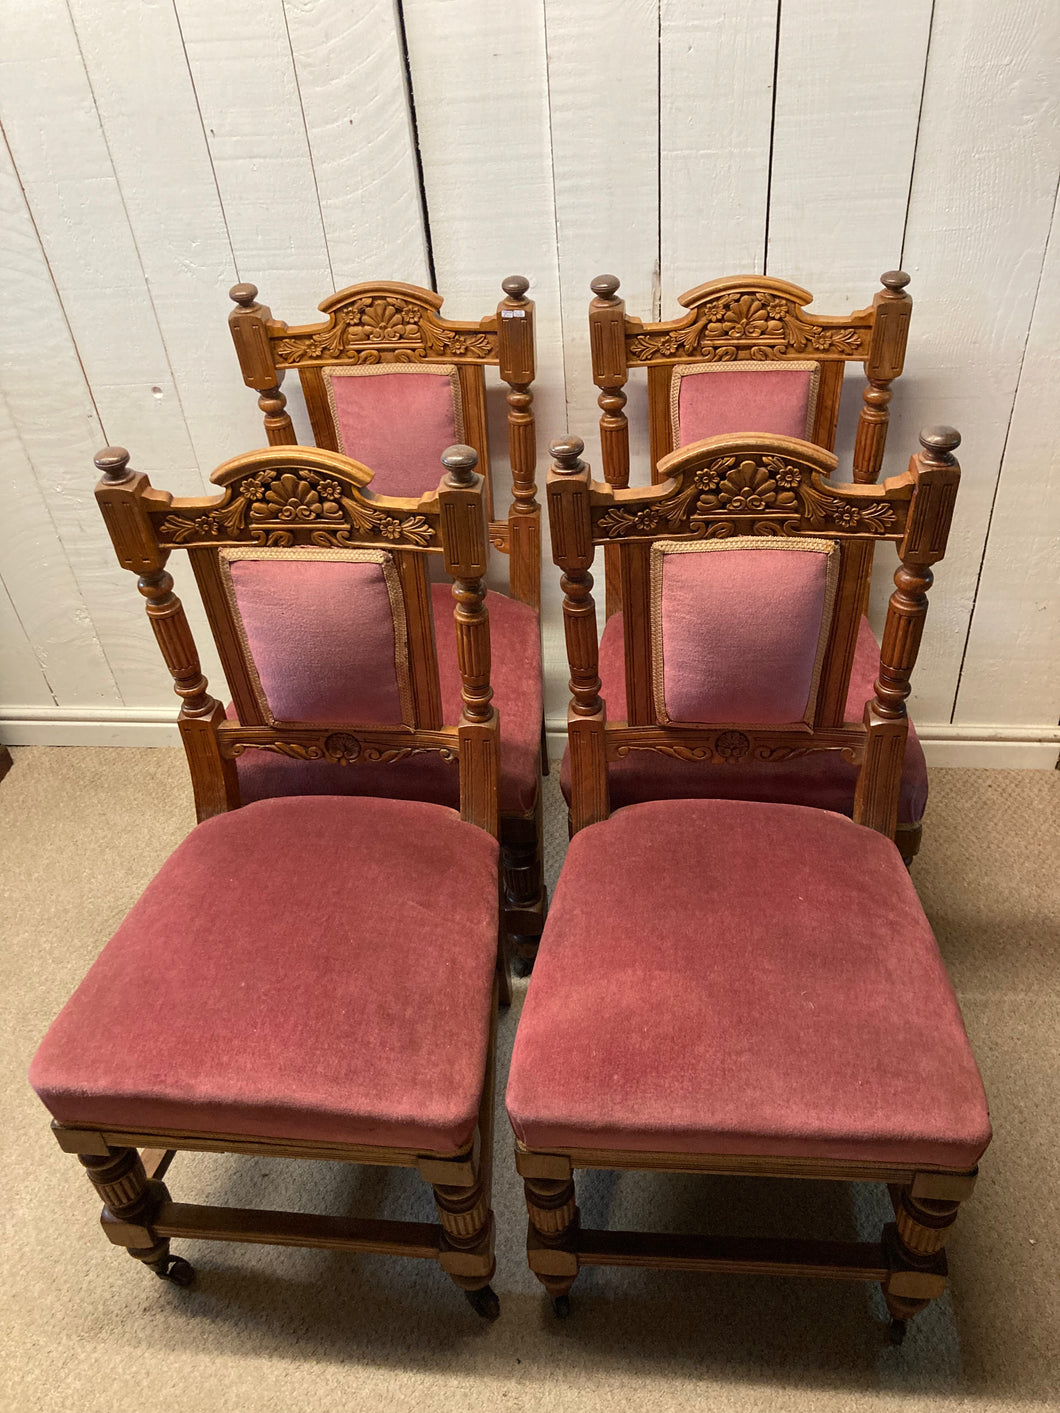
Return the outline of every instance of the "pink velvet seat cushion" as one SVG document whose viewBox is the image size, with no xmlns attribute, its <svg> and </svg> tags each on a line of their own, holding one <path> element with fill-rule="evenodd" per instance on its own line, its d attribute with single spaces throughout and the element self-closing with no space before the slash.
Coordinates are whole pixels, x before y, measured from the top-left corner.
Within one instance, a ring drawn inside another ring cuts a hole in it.
<svg viewBox="0 0 1060 1413">
<path fill-rule="evenodd" d="M 647 751 L 634 753 L 608 766 L 611 809 L 653 799 L 710 798 L 800 804 L 851 815 L 858 769 L 835 752 L 822 752 L 774 764 L 742 761 L 718 765 L 686 762 Z M 600 641 L 600 677 L 609 720 L 626 719 L 622 614 L 615 614 L 608 620 Z M 916 824 L 922 819 L 928 794 L 927 770 L 922 747 L 910 720 L 899 801 L 899 824 Z M 879 647 L 866 620 L 861 622 L 845 712 L 846 721 L 860 722 L 879 669 Z M 569 751 L 564 756 L 560 783 L 566 800 L 570 799 Z"/>
<path fill-rule="evenodd" d="M 463 440 L 463 425 L 457 421 L 452 370 L 440 369 L 433 371 L 389 371 L 345 375 L 329 369 L 326 373 L 340 450 L 375 472 L 371 490 L 379 495 L 417 497 L 436 487 L 441 477 L 439 458 L 447 447 Z"/>
<path fill-rule="evenodd" d="M 972 1168 L 988 1144 L 991 1131 L 983 1088 L 942 959 L 901 858 L 891 841 L 836 814 L 795 806 L 699 800 L 655 802 L 630 807 L 573 838 L 549 914 L 514 1047 L 506 1102 L 515 1133 L 528 1147 L 768 1156 Z"/>
<path fill-rule="evenodd" d="M 678 382 L 678 447 L 713 436 L 750 431 L 772 433 L 806 439 L 810 434 L 809 416 L 815 396 L 817 369 L 785 367 L 781 365 L 759 368 L 746 365 L 714 367 L 684 374 Z"/>
<path fill-rule="evenodd" d="M 521 602 L 492 591 L 487 594 L 492 650 L 491 678 L 500 719 L 500 806 L 502 813 L 525 814 L 533 810 L 538 788 L 542 701 L 540 632 L 536 611 Z M 247 751 L 236 760 L 243 802 L 280 796 L 327 794 L 419 799 L 456 808 L 459 802 L 458 764 L 428 753 L 392 763 L 344 766 L 327 762 L 303 762 L 261 751 Z M 452 614 L 453 602 L 450 585 L 434 584 L 432 597 L 444 722 L 456 725 L 462 707 Z"/>
<path fill-rule="evenodd" d="M 381 563 L 327 559 L 285 560 L 240 558 L 230 562 L 232 588 L 248 648 L 270 713 L 277 720 L 392 726 L 408 719 L 401 688 L 407 685 L 403 620 L 400 629 L 405 684 L 399 683 L 395 627 L 391 596 Z"/>
<path fill-rule="evenodd" d="M 446 809 L 420 803 L 326 798 L 265 801 L 208 820 L 192 831 L 152 881 L 48 1032 L 31 1064 L 30 1081 L 55 1118 L 67 1124 L 347 1143 L 452 1153 L 468 1145 L 476 1122 L 486 1063 L 498 921 L 496 841 Z"/>
<path fill-rule="evenodd" d="M 806 720 L 816 688 L 819 652 L 830 618 L 829 567 L 832 548 L 822 541 L 816 549 L 796 540 L 774 548 L 758 539 L 748 547 L 731 548 L 718 542 L 691 546 L 687 541 L 668 549 L 656 544 L 652 552 L 653 609 L 659 630 L 655 640 L 657 714 L 661 723 L 776 725 Z"/>
</svg>

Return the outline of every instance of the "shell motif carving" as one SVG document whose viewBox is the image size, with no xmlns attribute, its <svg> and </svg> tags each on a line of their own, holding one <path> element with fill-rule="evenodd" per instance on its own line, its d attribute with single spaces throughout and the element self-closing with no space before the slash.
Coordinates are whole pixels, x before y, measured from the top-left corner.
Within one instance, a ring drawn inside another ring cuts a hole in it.
<svg viewBox="0 0 1060 1413">
<path fill-rule="evenodd" d="M 861 356 L 867 351 L 871 331 L 849 326 L 827 326 L 803 320 L 794 302 L 753 291 L 736 291 L 700 309 L 694 321 L 686 327 L 637 334 L 628 339 L 628 355 L 641 363 L 681 357 L 709 362 L 782 359 L 795 354 L 830 354 L 849 358 Z"/>
<path fill-rule="evenodd" d="M 776 455 L 753 457 L 723 456 L 698 469 L 689 484 L 669 497 L 641 508 L 612 507 L 597 518 L 595 528 L 613 539 L 666 532 L 690 534 L 695 538 L 721 538 L 737 533 L 792 535 L 800 531 L 800 515 L 813 525 L 882 536 L 899 530 L 896 509 L 885 500 L 854 502 L 816 489 L 805 471 Z"/>
<path fill-rule="evenodd" d="M 325 547 L 348 547 L 369 538 L 424 547 L 436 532 L 423 516 L 395 517 L 351 498 L 340 481 L 312 472 L 275 470 L 248 476 L 235 486 L 229 503 L 195 516 L 169 514 L 158 527 L 161 540 L 176 544 L 195 542 L 244 542 L 273 547 L 287 547 L 299 542 Z"/>
<path fill-rule="evenodd" d="M 395 297 L 362 298 L 332 313 L 330 325 L 319 331 L 278 338 L 272 344 L 277 363 L 288 365 L 335 362 L 372 365 L 381 363 L 412 362 L 432 357 L 488 361 L 496 358 L 496 334 L 489 331 L 460 331 L 436 322 L 420 304 Z"/>
</svg>

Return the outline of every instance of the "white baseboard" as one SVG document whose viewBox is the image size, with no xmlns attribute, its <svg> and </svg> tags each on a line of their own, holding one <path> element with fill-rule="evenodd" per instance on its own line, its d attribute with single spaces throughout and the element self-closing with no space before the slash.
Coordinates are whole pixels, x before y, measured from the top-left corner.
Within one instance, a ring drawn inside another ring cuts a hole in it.
<svg viewBox="0 0 1060 1413">
<path fill-rule="evenodd" d="M 173 707 L 139 708 L 65 708 L 50 706 L 0 707 L 0 741 L 13 746 L 111 746 L 172 747 L 181 744 Z M 929 765 L 974 768 L 1055 768 L 1060 752 L 1060 728 L 992 725 L 957 726 L 947 723 L 926 723 L 916 726 Z M 554 759 L 562 755 L 565 743 L 565 725 L 562 719 L 547 719 L 549 753 Z"/>
<path fill-rule="evenodd" d="M 0 707 L 0 741 L 12 746 L 106 746 L 179 747 L 181 743 L 176 721 L 177 708 L 170 706 L 154 708 L 22 707 Z"/>
</svg>

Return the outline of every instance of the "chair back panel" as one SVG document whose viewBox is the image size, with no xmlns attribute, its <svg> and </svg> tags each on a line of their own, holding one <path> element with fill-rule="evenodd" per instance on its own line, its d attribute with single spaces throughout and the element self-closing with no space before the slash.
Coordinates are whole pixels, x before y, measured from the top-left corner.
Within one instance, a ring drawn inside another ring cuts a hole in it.
<svg viewBox="0 0 1060 1413">
<path fill-rule="evenodd" d="M 894 835 L 906 724 L 904 701 L 919 642 L 932 565 L 944 552 L 960 470 L 951 453 L 958 435 L 945 427 L 921 435 L 926 452 L 912 458 L 908 472 L 879 486 L 831 482 L 836 457 L 805 440 L 752 435 L 717 437 L 675 451 L 661 463 L 665 481 L 651 487 L 619 488 L 591 480 L 577 437 L 554 445 L 548 492 L 554 559 L 564 572 L 564 616 L 573 695 L 569 716 L 574 824 L 577 829 L 607 815 L 606 763 L 645 749 L 691 762 L 782 761 L 819 750 L 838 750 L 861 765 L 855 818 Z M 867 567 L 866 549 L 882 538 L 897 543 L 901 560 L 887 621 L 879 679 L 863 723 L 844 722 Z M 627 720 L 609 721 L 600 693 L 598 644 L 589 570 L 599 544 L 618 560 L 622 588 Z"/>
<path fill-rule="evenodd" d="M 258 698 L 257 705 L 267 724 L 296 721 L 362 726 L 415 726 L 403 592 L 391 554 L 381 550 L 273 549 L 221 549 L 220 570 L 234 624 Z"/>
<path fill-rule="evenodd" d="M 739 537 L 702 542 L 658 541 L 651 546 L 651 633 L 654 718 L 662 725 L 732 725 L 752 728 L 815 723 L 818 685 L 829 636 L 841 551 L 828 540 Z"/>
<path fill-rule="evenodd" d="M 652 480 L 662 480 L 657 463 L 673 449 L 704 437 L 735 432 L 771 432 L 802 437 L 830 450 L 834 446 L 845 362 L 863 362 L 869 380 L 854 462 L 855 481 L 876 481 L 882 464 L 891 381 L 902 372 L 912 301 L 904 291 L 908 275 L 888 271 L 870 307 L 839 317 L 806 313 L 813 294 L 785 282 L 751 275 L 713 280 L 679 296 L 688 313 L 670 321 L 647 323 L 626 313 L 615 276 L 598 276 L 589 313 L 594 379 L 600 391 L 604 479 L 617 486 L 628 485 L 628 434 L 622 389 L 632 368 L 648 369 Z M 777 408 L 782 386 L 754 376 L 739 387 L 731 376 L 719 385 L 694 383 L 681 387 L 689 369 L 753 370 L 805 368 L 807 363 L 820 366 L 813 413 L 804 421 L 792 407 Z M 698 405 L 683 433 L 674 415 L 675 397 L 681 397 L 683 426 L 688 395 Z"/>
<path fill-rule="evenodd" d="M 413 365 L 384 365 L 321 369 L 338 451 L 373 468 L 375 492 L 395 496 L 419 496 L 437 484 L 437 447 L 466 442 L 459 378 L 454 364 L 446 364 L 424 369 Z"/>
<path fill-rule="evenodd" d="M 475 452 L 468 446 L 450 446 L 443 457 L 449 472 L 435 491 L 417 499 L 372 496 L 370 470 L 336 452 L 282 445 L 236 458 L 212 473 L 221 493 L 213 498 L 173 498 L 127 467 L 128 453 L 110 448 L 96 460 L 105 477 L 95 491 L 123 567 L 138 572 L 155 632 L 184 704 L 180 717 L 201 819 L 240 803 L 234 760 L 246 750 L 267 750 L 305 761 L 389 762 L 427 751 L 460 758 L 462 815 L 496 834 L 496 713 L 490 705 L 488 616 L 482 579 L 486 561 L 483 479 L 474 474 Z M 179 548 L 189 552 L 238 715 L 230 722 L 221 703 L 209 697 L 180 602 L 163 567 L 170 552 Z M 443 723 L 426 557 L 440 554 L 459 591 L 454 623 L 464 705 L 459 722 Z"/>
<path fill-rule="evenodd" d="M 817 398 L 821 364 L 801 361 L 794 363 L 679 364 L 671 370 L 670 414 L 671 450 L 715 436 L 753 431 L 813 440 Z"/>
<path fill-rule="evenodd" d="M 228 318 L 246 383 L 260 390 L 270 444 L 294 444 L 295 437 L 280 386 L 287 369 L 299 373 L 317 447 L 345 453 L 374 467 L 378 493 L 417 497 L 435 486 L 438 449 L 457 441 L 474 448 L 485 487 L 491 544 L 511 555 L 511 593 L 537 608 L 540 596 L 540 527 L 534 480 L 536 456 L 531 386 L 534 378 L 534 304 L 526 298 L 527 280 L 511 276 L 503 282 L 506 295 L 495 312 L 476 323 L 449 321 L 441 316 L 442 297 L 432 291 L 396 282 L 359 283 L 332 295 L 318 306 L 328 319 L 323 324 L 289 327 L 256 301 L 257 290 L 248 284 L 233 287 L 237 307 Z M 484 369 L 495 365 L 508 387 L 508 424 L 513 500 L 507 520 L 495 521 Z"/>
</svg>

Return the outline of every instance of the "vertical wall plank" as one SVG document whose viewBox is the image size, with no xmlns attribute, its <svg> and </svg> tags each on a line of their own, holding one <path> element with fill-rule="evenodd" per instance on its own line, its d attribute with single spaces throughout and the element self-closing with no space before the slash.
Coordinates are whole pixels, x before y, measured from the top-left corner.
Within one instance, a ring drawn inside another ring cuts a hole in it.
<svg viewBox="0 0 1060 1413">
<path fill-rule="evenodd" d="M 0 656 L 6 658 L 9 647 L 16 656 L 11 663 L 19 682 L 26 676 L 18 654 L 19 641 L 29 643 L 43 678 L 44 698 L 24 697 L 15 702 L 57 701 L 64 705 L 98 706 L 120 702 L 114 680 L 39 485 L 33 465 L 26 454 L 5 396 L 0 392 L 0 574 L 7 589 L 2 598 L 12 611 L 17 628 L 10 640 L 0 637 Z M 41 679 L 33 685 L 40 690 Z"/>
<path fill-rule="evenodd" d="M 900 459 L 916 448 L 921 425 L 946 422 L 961 430 L 963 478 L 946 557 L 933 592 L 926 643 L 915 678 L 914 708 L 921 721 L 950 721 L 990 512 L 1052 214 L 1059 156 L 1052 13 L 1032 0 L 1018 0 L 998 9 L 973 0 L 950 0 L 936 7 L 905 245 L 904 267 L 912 274 L 916 303 L 901 391 L 896 397 L 888 447 Z"/>
<path fill-rule="evenodd" d="M 678 295 L 706 280 L 730 274 L 763 272 L 765 242 L 778 0 L 728 0 L 720 5 L 690 6 L 682 0 L 661 0 L 660 47 L 660 220 L 662 317 L 676 316 Z"/>
<path fill-rule="evenodd" d="M 11 593 L 43 596 L 36 622 L 44 636 L 34 649 L 50 661 L 49 680 L 61 704 L 120 704 L 126 692 L 135 699 L 144 680 L 149 644 L 128 629 L 109 546 L 103 543 L 92 493 L 91 458 L 102 442 L 102 434 L 58 298 L 6 145 L 0 145 L 0 259 L 6 300 L 5 317 L 0 322 L 0 389 L 11 417 L 12 456 L 5 535 L 13 535 L 12 561 L 4 576 Z M 35 571 L 32 562 L 39 551 L 44 565 Z"/>
<path fill-rule="evenodd" d="M 319 301 L 334 289 L 311 156 L 281 0 L 176 0 L 177 15 L 235 262 L 241 277 L 258 285 L 263 299 L 292 324 L 313 321 Z"/>
<path fill-rule="evenodd" d="M 864 305 L 877 287 L 877 275 L 899 265 L 931 20 L 932 0 L 852 0 L 838 6 L 828 0 L 783 0 L 777 66 L 775 119 L 766 272 L 811 289 L 821 310 L 838 313 Z"/>
<path fill-rule="evenodd" d="M 390 278 L 424 286 L 429 283 L 418 174 L 395 0 L 285 0 L 285 11 L 332 271 L 338 288 L 385 274 Z M 329 291 L 321 289 L 317 302 Z"/>
<path fill-rule="evenodd" d="M 183 495 L 201 491 L 201 482 L 135 240 L 128 221 L 65 0 L 43 0 L 32 6 L 3 6 L 0 13 L 0 118 L 102 425 L 102 439 L 130 445 L 144 471 L 166 469 L 171 487 Z"/>
<path fill-rule="evenodd" d="M 54 701 L 49 682 L 35 654 L 4 584 L 0 581 L 0 702 L 5 705 L 30 704 L 44 704 Z"/>
<path fill-rule="evenodd" d="M 1060 710 L 1060 414 L 1056 386 L 1060 357 L 1060 221 L 1054 208 L 1053 225 L 1020 377 L 977 592 L 954 718 L 958 724 L 1052 724 Z"/>
<path fill-rule="evenodd" d="M 659 308 L 659 66 L 659 0 L 544 0 L 552 133 L 568 429 L 585 439 L 588 458 L 599 475 L 599 417 L 588 349 L 587 316 L 591 279 L 604 272 L 619 276 L 629 313 L 651 319 Z M 631 483 L 647 483 L 649 476 L 644 383 L 639 379 L 630 384 Z"/>
<path fill-rule="evenodd" d="M 227 327 L 228 289 L 239 277 L 215 181 L 172 0 L 113 0 L 105 6 L 90 0 L 70 0 L 70 8 L 115 172 L 141 258 L 198 462 L 205 469 L 264 440 L 255 400 L 241 383 Z"/>
<path fill-rule="evenodd" d="M 405 0 L 404 13 L 437 287 L 452 318 L 477 318 L 492 312 L 503 295 L 500 282 L 509 274 L 525 274 L 531 281 L 530 295 L 535 301 L 539 377 L 535 385 L 535 414 L 538 428 L 539 482 L 543 488 L 548 441 L 566 430 L 566 417 L 561 372 L 563 356 L 543 10 L 539 2 L 498 6 L 487 0 Z M 491 445 L 497 513 L 508 505 L 506 407 L 501 385 L 489 388 Z M 548 621 L 543 638 L 553 680 L 561 670 L 558 579 L 548 553 L 545 526 L 543 583 Z"/>
</svg>

